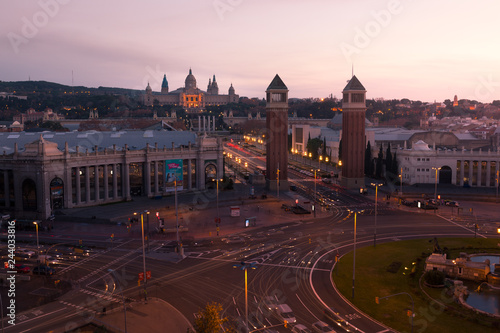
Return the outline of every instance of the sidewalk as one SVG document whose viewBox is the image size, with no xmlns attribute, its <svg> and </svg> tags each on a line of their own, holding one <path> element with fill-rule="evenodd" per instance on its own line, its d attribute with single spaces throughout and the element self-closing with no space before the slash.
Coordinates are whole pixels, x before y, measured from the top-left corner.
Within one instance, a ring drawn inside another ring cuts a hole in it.
<svg viewBox="0 0 500 333">
<path fill-rule="evenodd" d="M 147 304 L 144 301 L 127 304 L 126 312 L 127 326 L 125 330 L 125 319 L 123 306 L 114 309 L 104 315 L 97 316 L 93 321 L 96 325 L 104 325 L 114 332 L 127 332 L 132 333 L 155 332 L 162 332 L 183 333 L 187 332 L 188 328 L 192 329 L 191 323 L 178 310 L 168 303 L 158 298 L 149 298 Z"/>
</svg>

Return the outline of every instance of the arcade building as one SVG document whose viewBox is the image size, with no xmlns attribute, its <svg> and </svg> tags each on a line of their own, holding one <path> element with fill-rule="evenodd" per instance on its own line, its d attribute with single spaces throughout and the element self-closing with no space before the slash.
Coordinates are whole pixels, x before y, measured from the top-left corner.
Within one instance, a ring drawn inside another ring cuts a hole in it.
<svg viewBox="0 0 500 333">
<path fill-rule="evenodd" d="M 80 132 L 6 133 L 0 133 L 0 201 L 0 211 L 19 219 L 46 219 L 58 209 L 91 206 L 115 202 L 131 200 L 133 196 L 159 197 L 174 192 L 176 183 L 178 191 L 202 190 L 212 179 L 221 178 L 223 173 L 223 148 L 221 139 L 197 135 L 191 132 L 159 131 L 148 130 L 142 131 L 99 132 L 95 131 Z"/>
</svg>

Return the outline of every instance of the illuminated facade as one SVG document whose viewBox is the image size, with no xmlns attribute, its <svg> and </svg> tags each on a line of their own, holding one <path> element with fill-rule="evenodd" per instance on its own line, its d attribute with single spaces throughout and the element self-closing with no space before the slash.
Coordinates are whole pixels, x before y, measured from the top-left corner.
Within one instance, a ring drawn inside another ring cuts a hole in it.
<svg viewBox="0 0 500 333">
<path fill-rule="evenodd" d="M 205 106 L 212 105 L 224 105 L 230 103 L 237 103 L 239 100 L 239 95 L 236 95 L 232 83 L 228 90 L 228 94 L 226 95 L 219 94 L 218 84 L 214 74 L 213 79 L 209 79 L 208 87 L 206 92 L 198 88 L 196 80 L 190 68 L 188 75 L 185 80 L 185 86 L 177 89 L 173 91 L 169 91 L 168 82 L 166 76 L 163 77 L 161 92 L 158 94 L 153 93 L 149 83 L 143 96 L 143 103 L 148 106 L 153 106 L 156 102 L 160 105 L 176 105 L 181 106 L 189 112 L 200 112 Z"/>
</svg>

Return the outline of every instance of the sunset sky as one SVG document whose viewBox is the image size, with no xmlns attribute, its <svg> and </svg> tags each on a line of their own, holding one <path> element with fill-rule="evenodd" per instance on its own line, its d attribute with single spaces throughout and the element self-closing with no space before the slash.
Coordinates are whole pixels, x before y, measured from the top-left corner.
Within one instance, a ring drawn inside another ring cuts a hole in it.
<svg viewBox="0 0 500 333">
<path fill-rule="evenodd" d="M 163 74 L 167 74 L 170 90 L 182 87 L 190 67 L 197 80 L 198 87 L 205 90 L 211 75 L 216 74 L 220 92 L 226 94 L 231 82 L 239 96 L 261 97 L 277 72 L 290 90 L 289 97 L 326 97 L 332 94 L 338 97 L 351 75 L 352 68 L 367 90 L 368 98 L 406 98 L 425 101 L 452 99 L 455 94 L 459 97 L 487 102 L 500 98 L 500 2 L 496 0 L 418 0 L 322 0 L 179 0 L 117 1 L 40 0 L 36 1 L 2 1 L 0 50 L 1 54 L 0 81 L 44 80 L 71 85 L 73 71 L 75 85 L 94 87 L 102 86 L 144 89 L 149 81 L 154 91 L 159 91 Z"/>
</svg>

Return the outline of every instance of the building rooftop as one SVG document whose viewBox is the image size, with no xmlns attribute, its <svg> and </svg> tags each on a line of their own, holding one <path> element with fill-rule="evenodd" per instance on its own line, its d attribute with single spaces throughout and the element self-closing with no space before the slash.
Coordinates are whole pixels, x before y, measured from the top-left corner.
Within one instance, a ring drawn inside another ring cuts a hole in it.
<svg viewBox="0 0 500 333">
<path fill-rule="evenodd" d="M 103 132 L 99 131 L 71 132 L 44 132 L 40 133 L 26 132 L 0 132 L 0 154 L 5 152 L 8 155 L 14 152 L 15 143 L 18 143 L 18 152 L 23 152 L 25 145 L 32 143 L 39 140 L 41 135 L 43 139 L 57 144 L 57 148 L 61 151 L 65 151 L 65 143 L 68 142 L 68 148 L 70 152 L 76 152 L 76 146 L 81 153 L 88 149 L 89 152 L 93 152 L 96 145 L 99 152 L 105 149 L 112 149 L 115 144 L 117 150 L 123 150 L 126 143 L 129 150 L 141 150 L 145 148 L 148 143 L 152 149 L 157 142 L 159 148 L 163 149 L 163 147 L 172 148 L 172 144 L 176 147 L 185 146 L 196 143 L 196 133 L 185 131 L 180 131 L 148 130 L 144 131 L 134 130 L 124 130 L 122 131 L 113 131 Z"/>
</svg>

